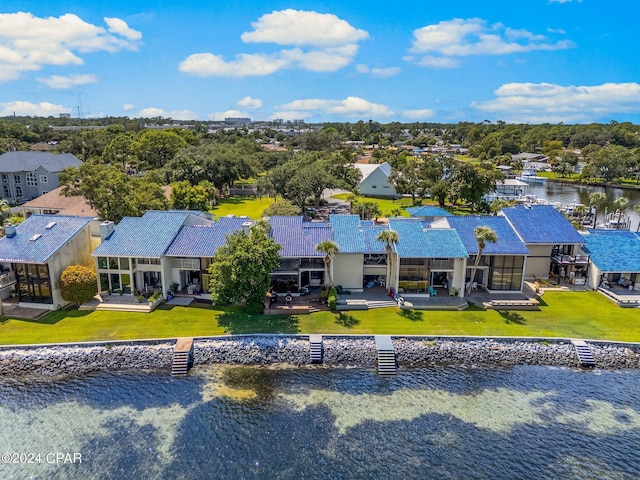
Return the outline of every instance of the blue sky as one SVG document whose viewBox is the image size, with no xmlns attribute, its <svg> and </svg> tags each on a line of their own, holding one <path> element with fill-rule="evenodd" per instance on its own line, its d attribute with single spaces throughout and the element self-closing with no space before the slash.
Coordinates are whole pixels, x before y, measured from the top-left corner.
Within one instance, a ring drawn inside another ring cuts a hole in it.
<svg viewBox="0 0 640 480">
<path fill-rule="evenodd" d="M 640 123 L 640 32 L 636 25 L 640 7 L 630 0 L 493 0 L 489 2 L 458 0 L 386 2 L 372 1 L 277 1 L 249 2 L 138 0 L 100 2 L 5 0 L 0 4 L 0 115 L 56 115 L 65 111 L 75 116 L 160 116 L 178 119 L 216 120 L 241 116 L 256 120 L 303 119 L 310 122 L 374 120 L 381 122 L 435 122 L 484 121 L 574 123 L 629 121 Z"/>
</svg>

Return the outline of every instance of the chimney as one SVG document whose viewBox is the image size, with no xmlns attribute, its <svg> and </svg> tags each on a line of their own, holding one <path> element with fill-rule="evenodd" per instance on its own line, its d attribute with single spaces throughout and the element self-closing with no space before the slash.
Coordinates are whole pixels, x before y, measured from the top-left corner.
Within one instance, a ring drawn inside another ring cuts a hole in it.
<svg viewBox="0 0 640 480">
<path fill-rule="evenodd" d="M 248 222 L 243 222 L 242 225 L 243 231 L 248 235 L 250 234 L 250 230 L 253 224 L 253 222 L 247 221 Z"/>
<path fill-rule="evenodd" d="M 99 228 L 101 241 L 103 241 L 114 231 L 115 227 L 114 223 L 111 221 L 105 221 L 101 223 L 100 222 Z"/>
<path fill-rule="evenodd" d="M 8 224 L 4 226 L 5 234 L 5 235 L 7 238 L 11 238 L 15 236 L 16 234 L 16 226 L 12 224 Z"/>
</svg>

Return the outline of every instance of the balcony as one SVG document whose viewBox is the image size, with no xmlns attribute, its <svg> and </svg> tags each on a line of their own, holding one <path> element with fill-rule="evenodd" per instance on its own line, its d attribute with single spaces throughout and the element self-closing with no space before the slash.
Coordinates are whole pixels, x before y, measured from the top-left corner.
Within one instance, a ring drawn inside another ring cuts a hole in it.
<svg viewBox="0 0 640 480">
<path fill-rule="evenodd" d="M 12 285 L 16 283 L 15 272 L 6 272 L 1 274 L 0 275 L 0 288 L 3 288 Z"/>
<path fill-rule="evenodd" d="M 590 261 L 588 255 L 574 255 L 560 254 L 556 254 L 552 256 L 553 261 L 560 264 L 573 265 L 588 265 Z"/>
<path fill-rule="evenodd" d="M 387 258 L 386 254 L 368 254 L 364 256 L 364 265 L 373 266 L 383 266 L 387 264 Z"/>
</svg>

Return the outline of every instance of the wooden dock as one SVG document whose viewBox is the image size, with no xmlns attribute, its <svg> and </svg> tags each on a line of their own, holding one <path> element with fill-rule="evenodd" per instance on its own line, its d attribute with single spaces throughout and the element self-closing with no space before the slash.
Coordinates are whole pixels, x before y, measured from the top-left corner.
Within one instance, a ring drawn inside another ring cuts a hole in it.
<svg viewBox="0 0 640 480">
<path fill-rule="evenodd" d="M 389 336 L 376 335 L 375 340 L 377 352 L 377 371 L 380 376 L 392 376 L 397 374 L 397 363 L 395 351 L 391 337 Z"/>
<path fill-rule="evenodd" d="M 172 367 L 171 376 L 186 376 L 190 365 L 192 361 L 193 344 L 194 340 L 193 338 L 178 338 L 174 347 Z"/>
<path fill-rule="evenodd" d="M 571 340 L 579 360 L 581 366 L 586 367 L 595 367 L 596 363 L 590 346 L 585 342 L 581 340 Z"/>
<path fill-rule="evenodd" d="M 313 364 L 319 364 L 323 363 L 323 340 L 322 335 L 309 335 L 310 351 L 310 362 Z"/>
</svg>

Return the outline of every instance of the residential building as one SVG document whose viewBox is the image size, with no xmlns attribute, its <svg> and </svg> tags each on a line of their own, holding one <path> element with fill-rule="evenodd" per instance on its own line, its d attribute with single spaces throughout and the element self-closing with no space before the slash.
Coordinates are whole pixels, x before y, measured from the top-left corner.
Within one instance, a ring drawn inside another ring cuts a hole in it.
<svg viewBox="0 0 640 480">
<path fill-rule="evenodd" d="M 547 278 L 551 275 L 563 282 L 569 281 L 576 284 L 585 284 L 589 263 L 589 256 L 579 253 L 579 248 L 584 242 L 583 238 L 563 214 L 551 205 L 529 205 L 505 208 L 501 211 L 501 215 L 505 217 L 529 251 L 526 262 L 525 278 Z"/>
<path fill-rule="evenodd" d="M 59 185 L 58 174 L 66 167 L 77 167 L 83 163 L 72 154 L 54 154 L 49 152 L 23 151 L 11 151 L 0 155 L 0 182 L 2 186 L 0 192 L 2 198 L 13 204 L 19 204 L 37 197 L 53 190 Z"/>
<path fill-rule="evenodd" d="M 0 278 L 0 286 L 3 298 L 7 298 L 11 294 L 17 296 L 20 306 L 56 310 L 69 303 L 62 298 L 59 279 L 64 269 L 71 265 L 79 265 L 92 266 L 91 256 L 92 242 L 89 226 L 93 219 L 92 217 L 58 215 L 33 215 L 17 226 L 5 226 L 5 236 L 0 239 L 0 264 L 2 271 Z"/>
<path fill-rule="evenodd" d="M 411 216 L 420 219 L 427 226 L 433 222 L 440 219 L 454 215 L 445 209 L 437 206 L 429 205 L 424 206 L 420 206 L 410 207 L 405 209 Z"/>
<path fill-rule="evenodd" d="M 31 200 L 21 205 L 18 209 L 26 217 L 32 214 L 56 214 L 98 217 L 98 213 L 92 208 L 84 197 L 80 196 L 66 196 L 62 194 L 63 186 L 58 187 Z"/>
<path fill-rule="evenodd" d="M 361 172 L 362 177 L 358 187 L 360 194 L 367 196 L 392 197 L 396 197 L 397 195 L 395 188 L 389 181 L 389 177 L 391 173 L 391 167 L 389 163 L 385 162 L 380 164 L 352 164 L 356 168 Z"/>
<path fill-rule="evenodd" d="M 325 273 L 324 254 L 316 250 L 316 246 L 324 241 L 332 241 L 332 227 L 326 222 L 305 222 L 302 216 L 274 216 L 269 218 L 270 228 L 270 237 L 282 247 L 279 252 L 280 258 L 279 265 L 271 275 L 273 288 L 276 292 L 285 293 L 289 291 L 296 292 L 302 287 L 318 287 L 326 283 Z"/>
<path fill-rule="evenodd" d="M 505 217 L 497 216 L 482 216 L 471 215 L 467 216 L 455 216 L 447 217 L 432 224 L 432 228 L 453 228 L 458 233 L 469 256 L 466 268 L 465 281 L 491 291 L 510 291 L 517 292 L 522 291 L 524 284 L 524 275 L 527 257 L 530 253 L 528 249 Z M 498 239 L 495 243 L 487 242 L 474 277 L 471 279 L 471 271 L 479 251 L 478 243 L 473 230 L 479 226 L 487 226 L 495 231 Z"/>
<path fill-rule="evenodd" d="M 640 237 L 638 233 L 622 230 L 588 230 L 588 233 L 581 235 L 585 242 L 581 249 L 589 256 L 591 261 L 588 278 L 588 283 L 592 288 L 597 289 L 603 285 L 616 286 L 640 290 Z"/>
</svg>

